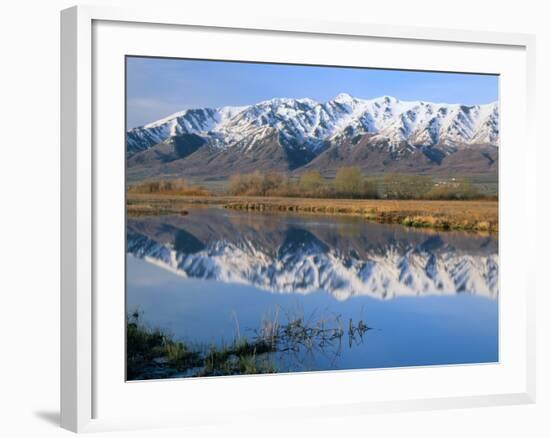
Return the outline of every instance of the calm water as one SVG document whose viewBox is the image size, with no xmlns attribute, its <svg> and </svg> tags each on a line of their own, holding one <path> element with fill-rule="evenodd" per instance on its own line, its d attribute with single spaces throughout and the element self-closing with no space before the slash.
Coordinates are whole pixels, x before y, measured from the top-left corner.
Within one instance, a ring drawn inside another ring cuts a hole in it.
<svg viewBox="0 0 550 438">
<path fill-rule="evenodd" d="M 410 230 L 403 227 L 367 223 L 360 219 L 233 212 L 217 208 L 192 208 L 187 216 L 164 216 L 127 219 L 127 311 L 139 309 L 147 326 L 161 328 L 192 345 L 223 345 L 242 335 L 253 339 L 267 322 L 301 320 L 305 326 L 343 327 L 345 334 L 337 339 L 314 340 L 307 348 L 301 345 L 270 354 L 279 372 L 491 362 L 498 361 L 498 241 L 495 237 Z M 362 321 L 371 329 L 363 332 L 347 330 L 351 320 L 352 327 Z"/>
</svg>

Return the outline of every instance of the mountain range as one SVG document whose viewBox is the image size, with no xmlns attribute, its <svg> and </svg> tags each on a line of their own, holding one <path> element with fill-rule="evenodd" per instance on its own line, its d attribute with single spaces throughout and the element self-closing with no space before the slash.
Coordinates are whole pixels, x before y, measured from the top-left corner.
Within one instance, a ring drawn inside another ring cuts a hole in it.
<svg viewBox="0 0 550 438">
<path fill-rule="evenodd" d="M 472 105 L 434 103 L 421 101 L 402 101 L 389 95 L 365 101 L 343 93 L 324 103 L 309 99 L 277 98 L 246 106 L 232 107 L 187 109 L 160 120 L 127 131 L 127 160 L 128 178 L 134 180 L 162 176 L 171 177 L 182 176 L 216 180 L 226 178 L 235 172 L 266 171 L 302 172 L 306 169 L 318 169 L 326 176 L 332 176 L 340 166 L 355 165 L 370 173 L 405 172 L 463 176 L 461 175 L 496 174 L 498 166 L 499 118 L 498 104 Z"/>
</svg>

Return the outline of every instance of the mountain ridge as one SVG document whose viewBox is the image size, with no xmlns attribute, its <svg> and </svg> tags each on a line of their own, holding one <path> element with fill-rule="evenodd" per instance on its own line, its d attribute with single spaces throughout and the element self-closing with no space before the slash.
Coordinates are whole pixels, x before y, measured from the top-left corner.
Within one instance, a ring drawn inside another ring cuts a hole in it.
<svg viewBox="0 0 550 438">
<path fill-rule="evenodd" d="M 402 101 L 389 95 L 367 100 L 356 98 L 346 93 L 341 93 L 324 104 L 308 98 L 275 98 L 250 105 L 237 107 L 203 108 L 188 109 L 148 124 L 127 131 L 127 154 L 128 160 L 153 149 L 165 151 L 181 136 L 199 136 L 209 148 L 207 162 L 216 162 L 216 167 L 222 168 L 228 160 L 227 152 L 249 157 L 246 162 L 259 162 L 259 170 L 271 170 L 268 154 L 260 152 L 263 144 L 272 149 L 274 132 L 286 158 L 286 170 L 292 171 L 308 165 L 328 150 L 345 146 L 349 149 L 368 140 L 368 151 L 382 150 L 387 157 L 380 161 L 391 164 L 416 153 L 422 160 L 427 159 L 427 167 L 439 165 L 447 157 L 462 149 L 476 148 L 481 152 L 474 158 L 490 168 L 496 160 L 492 155 L 498 155 L 499 127 L 498 102 L 480 105 L 449 104 L 420 101 Z M 167 164 L 160 152 L 158 160 L 151 159 L 143 168 L 151 173 L 175 173 L 189 166 L 179 163 L 159 169 L 160 163 Z M 140 164 L 139 160 L 129 160 L 129 168 Z M 203 171 L 208 174 L 209 167 L 206 163 L 197 173 Z M 176 155 L 172 161 L 186 160 Z M 365 162 L 362 167 L 368 168 L 370 164 Z M 181 141 L 179 146 L 188 149 Z"/>
</svg>

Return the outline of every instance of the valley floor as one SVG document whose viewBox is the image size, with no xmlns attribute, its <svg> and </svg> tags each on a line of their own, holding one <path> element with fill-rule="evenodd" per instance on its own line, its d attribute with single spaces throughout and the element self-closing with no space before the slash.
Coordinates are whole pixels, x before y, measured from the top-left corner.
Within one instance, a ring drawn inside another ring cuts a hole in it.
<svg viewBox="0 0 550 438">
<path fill-rule="evenodd" d="M 129 193 L 127 199 L 127 213 L 131 216 L 167 214 L 187 214 L 186 206 L 213 205 L 231 209 L 253 212 L 285 212 L 303 214 L 322 214 L 354 216 L 381 223 L 391 223 L 414 227 L 492 232 L 498 232 L 498 201 L 490 200 L 460 201 L 404 200 L 329 199 L 274 197 L 219 196 L 189 196 L 158 194 L 141 194 Z"/>
</svg>

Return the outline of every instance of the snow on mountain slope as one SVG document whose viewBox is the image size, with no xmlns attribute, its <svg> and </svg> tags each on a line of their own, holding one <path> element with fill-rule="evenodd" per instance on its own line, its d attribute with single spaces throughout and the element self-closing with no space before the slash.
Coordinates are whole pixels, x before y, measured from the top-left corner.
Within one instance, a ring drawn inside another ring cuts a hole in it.
<svg viewBox="0 0 550 438">
<path fill-rule="evenodd" d="M 482 105 L 441 104 L 417 101 L 406 102 L 387 96 L 369 100 L 358 99 L 342 92 L 329 102 L 320 103 L 308 98 L 301 99 L 277 98 L 242 107 L 233 107 L 189 109 L 152 123 L 127 131 L 127 149 L 128 155 L 144 150 L 172 136 L 184 133 L 198 134 L 205 137 L 212 144 L 221 148 L 231 147 L 262 127 L 271 127 L 277 131 L 282 145 L 293 150 L 307 150 L 315 154 L 323 150 L 327 141 L 336 142 L 357 135 L 371 133 L 389 141 L 392 146 L 405 142 L 415 146 L 430 146 L 443 143 L 450 146 L 487 143 L 497 145 L 499 132 L 499 115 L 497 103 Z"/>
<path fill-rule="evenodd" d="M 162 119 L 140 127 L 129 130 L 127 134 L 127 151 L 129 155 L 144 150 L 169 138 L 181 134 L 203 134 L 217 128 L 223 127 L 225 123 L 241 111 L 244 107 L 225 107 L 217 109 L 191 109 L 182 111 Z"/>
</svg>

